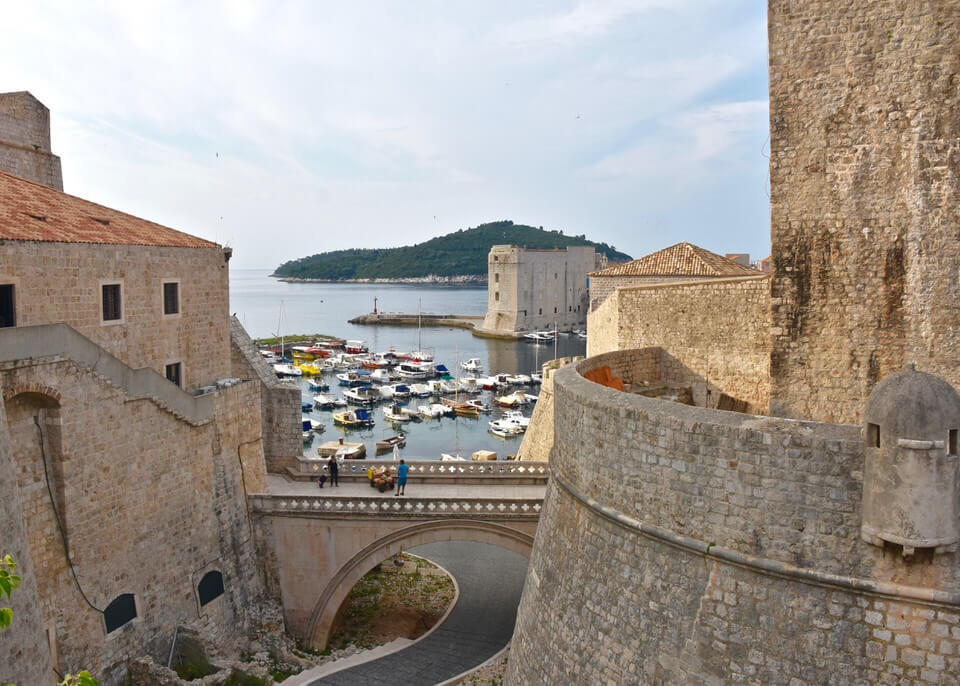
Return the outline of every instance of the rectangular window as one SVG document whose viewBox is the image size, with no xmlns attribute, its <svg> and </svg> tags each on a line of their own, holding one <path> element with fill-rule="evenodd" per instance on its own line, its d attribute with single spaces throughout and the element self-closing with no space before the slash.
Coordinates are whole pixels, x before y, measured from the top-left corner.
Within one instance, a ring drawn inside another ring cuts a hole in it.
<svg viewBox="0 0 960 686">
<path fill-rule="evenodd" d="M 181 362 L 166 365 L 165 369 L 166 371 L 166 378 L 177 386 L 182 386 L 181 381 Z"/>
<path fill-rule="evenodd" d="M 948 450 L 947 454 L 951 456 L 958 456 L 958 430 L 953 429 L 948 431 Z"/>
<path fill-rule="evenodd" d="M 496 290 L 494 294 L 495 296 L 495 301 L 498 302 L 499 300 L 499 292 L 497 291 Z"/>
<path fill-rule="evenodd" d="M 494 281 L 495 283 L 499 283 L 499 273 L 495 273 L 494 276 Z"/>
<path fill-rule="evenodd" d="M 867 447 L 880 448 L 880 436 L 879 425 L 871 423 L 868 423 L 867 428 Z"/>
<path fill-rule="evenodd" d="M 0 327 L 12 327 L 16 325 L 14 291 L 14 285 L 10 284 L 4 284 L 0 286 Z"/>
<path fill-rule="evenodd" d="M 163 283 L 163 315 L 179 314 L 179 284 L 176 282 Z"/>
<path fill-rule="evenodd" d="M 102 287 L 102 305 L 103 321 L 111 321 L 121 319 L 122 315 L 121 300 L 121 284 L 104 284 Z"/>
</svg>

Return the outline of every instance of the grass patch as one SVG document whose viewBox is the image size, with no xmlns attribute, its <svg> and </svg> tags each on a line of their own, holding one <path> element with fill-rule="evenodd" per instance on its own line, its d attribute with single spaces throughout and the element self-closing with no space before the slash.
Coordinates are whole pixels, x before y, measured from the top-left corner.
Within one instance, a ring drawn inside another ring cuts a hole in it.
<svg viewBox="0 0 960 686">
<path fill-rule="evenodd" d="M 297 343 L 301 342 L 319 340 L 342 341 L 339 337 L 323 334 L 315 333 L 317 334 L 289 334 L 282 337 L 284 343 Z M 253 339 L 254 344 L 258 346 L 269 346 L 281 344 L 281 337 L 268 337 L 266 338 Z"/>
</svg>

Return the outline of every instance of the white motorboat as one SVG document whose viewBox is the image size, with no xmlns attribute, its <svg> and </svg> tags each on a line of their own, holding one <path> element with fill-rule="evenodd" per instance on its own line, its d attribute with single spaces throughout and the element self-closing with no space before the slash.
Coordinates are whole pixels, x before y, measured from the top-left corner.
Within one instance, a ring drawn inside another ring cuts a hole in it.
<svg viewBox="0 0 960 686">
<path fill-rule="evenodd" d="M 466 404 L 470 405 L 475 408 L 481 413 L 487 413 L 491 412 L 491 408 L 480 399 L 465 400 Z"/>
<path fill-rule="evenodd" d="M 531 382 L 534 384 L 542 384 L 542 373 L 536 372 L 530 373 Z"/>
<path fill-rule="evenodd" d="M 430 363 L 420 363 L 411 361 L 407 361 L 400 364 L 396 370 L 401 379 L 411 380 L 416 381 L 429 379 L 435 377 L 435 371 L 434 366 Z"/>
<path fill-rule="evenodd" d="M 426 398 L 432 396 L 432 389 L 426 384 L 415 383 L 409 386 L 409 391 L 411 396 L 419 398 Z"/>
<path fill-rule="evenodd" d="M 529 404 L 535 396 L 530 396 L 522 391 L 515 391 L 514 393 L 496 398 L 496 403 L 501 406 L 511 408 Z"/>
<path fill-rule="evenodd" d="M 384 417 L 389 421 L 400 422 L 405 422 L 410 421 L 414 418 L 410 413 L 406 411 L 408 408 L 397 404 L 393 404 L 383 408 Z"/>
<path fill-rule="evenodd" d="M 482 392 L 482 386 L 479 384 L 477 379 L 472 377 L 465 377 L 460 379 L 459 386 L 459 392 L 467 394 L 477 394 Z"/>
<path fill-rule="evenodd" d="M 411 396 L 411 388 L 404 384 L 395 384 L 393 385 L 385 385 L 380 388 L 381 396 L 387 400 L 395 398 L 403 399 Z"/>
<path fill-rule="evenodd" d="M 441 461 L 467 461 L 463 457 L 458 454 L 453 455 L 446 453 L 441 453 Z"/>
<path fill-rule="evenodd" d="M 483 371 L 483 366 L 482 362 L 480 358 L 471 358 L 461 364 L 461 368 L 466 371 L 475 373 Z"/>
<path fill-rule="evenodd" d="M 530 418 L 523 415 L 521 411 L 517 410 L 508 410 L 502 415 L 502 419 L 515 423 L 525 430 L 530 425 Z"/>
<path fill-rule="evenodd" d="M 369 377 L 371 381 L 382 384 L 388 384 L 394 380 L 389 371 L 385 368 L 378 368 L 371 372 Z"/>
<path fill-rule="evenodd" d="M 489 427 L 488 431 L 493 434 L 502 437 L 509 437 L 516 436 L 523 433 L 524 429 L 516 422 L 503 418 L 488 422 Z"/>
<path fill-rule="evenodd" d="M 522 335 L 525 341 L 541 344 L 551 343 L 554 339 L 554 335 L 552 331 L 541 331 L 537 332 L 533 332 Z"/>
<path fill-rule="evenodd" d="M 442 411 L 437 408 L 441 406 L 434 404 L 430 404 L 426 405 L 419 405 L 417 408 L 419 414 L 424 418 L 429 419 L 438 418 L 443 415 Z"/>
<path fill-rule="evenodd" d="M 275 363 L 273 366 L 274 372 L 279 376 L 302 377 L 303 371 L 295 365 L 284 363 Z"/>
<path fill-rule="evenodd" d="M 343 395 L 348 403 L 359 405 L 372 405 L 380 399 L 380 394 L 378 390 L 371 386 L 359 386 L 354 388 L 348 388 L 343 390 Z"/>
<path fill-rule="evenodd" d="M 530 375 L 520 374 L 516 374 L 509 377 L 509 383 L 512 385 L 529 385 L 532 381 Z"/>
</svg>

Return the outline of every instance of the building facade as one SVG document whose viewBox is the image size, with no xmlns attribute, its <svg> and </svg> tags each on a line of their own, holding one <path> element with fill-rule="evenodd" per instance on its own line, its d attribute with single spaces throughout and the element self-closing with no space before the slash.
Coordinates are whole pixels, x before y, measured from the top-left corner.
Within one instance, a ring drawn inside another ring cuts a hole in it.
<svg viewBox="0 0 960 686">
<path fill-rule="evenodd" d="M 606 258 L 588 246 L 572 246 L 562 250 L 543 250 L 504 245 L 492 247 L 488 257 L 488 310 L 482 326 L 477 332 L 483 334 L 509 336 L 528 331 L 556 328 L 563 331 L 585 326 L 587 305 L 587 274 L 606 264 Z"/>
<path fill-rule="evenodd" d="M 231 334 L 228 281 L 229 248 L 65 194 L 45 185 L 0 172 L 0 497 L 7 522 L 1 553 L 14 556 L 25 581 L 11 598 L 15 627 L 0 638 L 0 680 L 29 684 L 51 683 L 58 673 L 90 669 L 105 685 L 127 683 L 127 659 L 148 655 L 164 663 L 178 625 L 229 649 L 244 645 L 267 600 L 245 497 L 265 489 L 265 452 L 286 449 L 269 433 L 299 437 L 299 411 L 280 418 L 265 406 L 285 391 L 269 388 L 258 356 L 240 336 Z"/>
</svg>

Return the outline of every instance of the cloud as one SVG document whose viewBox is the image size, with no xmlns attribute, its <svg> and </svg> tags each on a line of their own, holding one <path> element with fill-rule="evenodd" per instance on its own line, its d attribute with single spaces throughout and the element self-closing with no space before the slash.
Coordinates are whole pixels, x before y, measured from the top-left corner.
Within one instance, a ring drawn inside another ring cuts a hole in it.
<svg viewBox="0 0 960 686">
<path fill-rule="evenodd" d="M 233 266 L 275 266 L 281 261 L 328 249 L 406 244 L 492 219 L 510 218 L 611 242 L 628 252 L 643 253 L 649 245 L 641 208 L 657 204 L 680 239 L 696 240 L 696 228 L 671 221 L 668 207 L 683 201 L 679 193 L 707 195 L 716 184 L 715 169 L 764 174 L 766 159 L 753 154 L 755 138 L 765 136 L 766 61 L 763 10 L 747 0 L 603 0 L 549 4 L 520 0 L 510 6 L 425 0 L 421 3 L 213 2 L 174 1 L 161 7 L 138 3 L 4 3 L 5 24 L 12 27 L 0 48 L 0 88 L 30 90 L 52 110 L 54 152 L 62 156 L 67 191 L 234 246 Z M 758 216 L 766 214 L 766 196 L 719 198 L 711 216 L 721 225 L 741 225 L 745 205 Z M 766 246 L 769 229 L 763 221 L 753 228 L 753 241 Z"/>
</svg>

